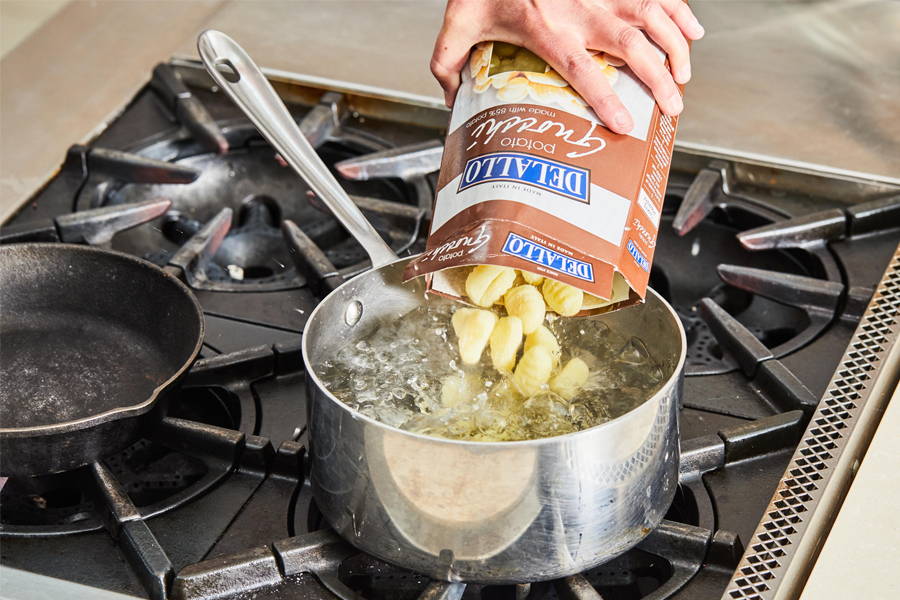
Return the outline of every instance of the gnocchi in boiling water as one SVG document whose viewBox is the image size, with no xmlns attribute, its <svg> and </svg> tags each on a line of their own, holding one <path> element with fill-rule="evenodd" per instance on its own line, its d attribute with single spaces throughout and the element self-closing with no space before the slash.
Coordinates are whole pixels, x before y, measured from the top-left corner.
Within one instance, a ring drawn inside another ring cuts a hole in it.
<svg viewBox="0 0 900 600">
<path fill-rule="evenodd" d="M 476 267 L 460 273 L 458 281 L 472 294 L 470 308 L 453 301 L 432 297 L 425 305 L 384 324 L 372 336 L 349 347 L 343 358 L 316 368 L 331 393 L 364 414 L 389 425 L 424 434 L 461 439 L 492 441 L 530 439 L 563 434 L 590 427 L 616 416 L 638 404 L 663 375 L 653 363 L 644 345 L 609 331 L 602 319 L 551 319 L 546 316 L 548 309 L 559 314 L 577 312 L 589 303 L 600 300 L 586 295 L 580 298 L 552 280 L 523 271 L 501 267 Z"/>
<path fill-rule="evenodd" d="M 525 352 L 516 367 L 513 376 L 513 381 L 518 390 L 526 397 L 532 396 L 540 392 L 545 384 L 549 381 L 553 366 L 553 359 L 549 351 L 544 346 L 534 346 Z"/>
<path fill-rule="evenodd" d="M 570 400 L 575 397 L 581 388 L 586 382 L 589 376 L 589 370 L 587 364 L 579 358 L 574 357 L 556 374 L 550 382 L 550 389 L 566 400 Z"/>
<path fill-rule="evenodd" d="M 516 316 L 507 316 L 498 320 L 490 336 L 490 347 L 493 366 L 499 371 L 508 372 L 514 367 L 517 353 L 522 343 L 523 335 L 522 321 Z"/>
<path fill-rule="evenodd" d="M 462 308 L 453 313 L 452 324 L 457 337 L 460 356 L 464 364 L 475 364 L 480 361 L 483 350 L 487 344 L 497 319 L 497 315 L 491 311 L 479 309 Z"/>
<path fill-rule="evenodd" d="M 535 346 L 541 345 L 548 350 L 553 358 L 554 365 L 558 363 L 561 355 L 561 348 L 556 338 L 546 326 L 542 325 L 526 337 L 524 348 L 526 351 Z"/>
<path fill-rule="evenodd" d="M 524 333 L 529 334 L 538 328 L 544 320 L 546 309 L 544 299 L 534 286 L 525 284 L 512 288 L 504 295 L 504 304 L 508 313 L 521 319 Z"/>
</svg>

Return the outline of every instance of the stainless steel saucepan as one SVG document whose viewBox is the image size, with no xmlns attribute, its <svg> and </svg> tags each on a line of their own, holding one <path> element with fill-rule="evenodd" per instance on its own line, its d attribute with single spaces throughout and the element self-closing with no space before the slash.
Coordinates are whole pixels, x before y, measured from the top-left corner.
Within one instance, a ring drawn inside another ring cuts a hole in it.
<svg viewBox="0 0 900 600">
<path fill-rule="evenodd" d="M 420 281 L 402 282 L 402 273 L 409 258 L 398 259 L 365 219 L 308 144 L 274 90 L 246 53 L 231 39 L 218 31 L 205 31 L 198 40 L 199 54 L 218 85 L 225 90 L 287 161 L 297 171 L 370 255 L 372 270 L 343 284 L 322 301 L 309 318 L 302 338 L 309 393 L 310 475 L 317 505 L 330 525 L 355 546 L 387 561 L 443 580 L 500 583 L 528 582 L 562 577 L 589 569 L 629 549 L 660 523 L 676 491 L 679 455 L 677 411 L 681 394 L 686 343 L 683 328 L 673 309 L 651 289 L 644 304 L 603 316 L 610 325 L 644 339 L 668 377 L 660 390 L 638 407 L 614 420 L 577 433 L 528 441 L 487 443 L 434 438 L 393 428 L 356 412 L 329 393 L 315 374 L 315 366 L 371 332 L 380 324 L 427 301 Z"/>
</svg>

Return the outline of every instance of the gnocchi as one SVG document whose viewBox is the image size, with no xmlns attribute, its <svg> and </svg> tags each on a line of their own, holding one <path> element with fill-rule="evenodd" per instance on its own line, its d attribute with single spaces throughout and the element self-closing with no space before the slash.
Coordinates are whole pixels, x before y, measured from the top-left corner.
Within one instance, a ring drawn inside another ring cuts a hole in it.
<svg viewBox="0 0 900 600">
<path fill-rule="evenodd" d="M 528 49 L 519 47 L 511 44 L 500 42 L 494 42 L 492 55 L 490 64 L 491 66 L 490 76 L 504 72 L 515 71 L 528 71 L 540 73 L 544 73 L 547 68 L 547 63 Z"/>
<path fill-rule="evenodd" d="M 551 331 L 546 326 L 542 325 L 526 337 L 524 348 L 526 351 L 535 346 L 541 346 L 547 349 L 550 353 L 553 359 L 554 365 L 558 363 L 560 359 L 561 351 L 560 345 Z"/>
<path fill-rule="evenodd" d="M 522 100 L 528 95 L 529 89 L 529 84 L 527 79 L 523 77 L 514 77 L 501 89 L 497 93 L 497 98 L 504 102 L 518 102 Z"/>
<path fill-rule="evenodd" d="M 525 77 L 534 84 L 545 85 L 560 88 L 567 87 L 568 83 L 554 71 L 550 70 L 544 73 L 532 73 L 534 72 L 525 73 Z"/>
<path fill-rule="evenodd" d="M 540 391 L 550 378 L 553 366 L 553 359 L 549 350 L 542 346 L 535 346 L 523 353 L 523 355 L 515 369 L 512 380 L 516 388 L 526 397 L 532 396 Z"/>
<path fill-rule="evenodd" d="M 543 281 L 544 277 L 527 271 L 520 270 L 519 272 L 523 280 L 527 283 L 533 285 L 539 285 Z"/>
<path fill-rule="evenodd" d="M 570 400 L 575 397 L 586 382 L 589 376 L 589 369 L 586 363 L 579 358 L 576 357 L 569 360 L 566 364 L 550 381 L 550 389 L 557 394 L 567 400 Z"/>
<path fill-rule="evenodd" d="M 485 308 L 458 308 L 450 320 L 456 334 L 461 359 L 464 364 L 473 365 L 481 361 L 485 348 L 489 347 L 491 363 L 496 370 L 509 376 L 488 393 L 491 405 L 504 414 L 528 399 L 548 390 L 560 398 L 569 401 L 576 397 L 588 380 L 590 373 L 587 363 L 581 358 L 573 357 L 560 368 L 562 349 L 554 334 L 544 323 L 548 308 L 561 316 L 572 316 L 584 309 L 602 307 L 628 298 L 630 288 L 622 276 L 617 273 L 613 281 L 612 297 L 608 300 L 592 296 L 573 286 L 523 270 L 491 265 L 480 265 L 471 269 L 465 277 L 465 290 L 472 303 Z M 478 392 L 479 378 L 472 374 L 459 373 L 442 379 L 441 402 L 445 408 L 453 408 L 471 400 Z M 507 316 L 500 317 L 504 308 Z"/>
<path fill-rule="evenodd" d="M 509 315 L 518 317 L 522 322 L 524 334 L 529 334 L 536 330 L 544 320 L 546 308 L 543 298 L 537 288 L 531 285 L 525 284 L 509 289 L 504 296 L 504 304 Z"/>
<path fill-rule="evenodd" d="M 466 364 L 477 364 L 480 360 L 482 353 L 488 342 L 492 331 L 497 321 L 497 315 L 489 310 L 466 308 L 460 308 L 452 315 L 451 322 L 458 339 L 458 346 L 461 359 Z"/>
<path fill-rule="evenodd" d="M 561 316 L 572 316 L 578 313 L 582 308 L 584 292 L 581 290 L 570 285 L 550 279 L 545 279 L 542 286 L 543 297 L 547 305 L 555 312 Z"/>
<path fill-rule="evenodd" d="M 517 352 L 522 343 L 523 333 L 522 321 L 518 317 L 508 316 L 499 319 L 494 327 L 489 340 L 492 363 L 496 370 L 509 372 L 514 368 Z"/>
<path fill-rule="evenodd" d="M 482 94 L 493 88 L 496 92 L 497 99 L 506 102 L 519 102 L 528 97 L 542 104 L 555 105 L 585 117 L 589 110 L 588 106 L 568 83 L 542 59 L 527 49 L 501 42 L 484 42 L 475 47 L 469 62 L 469 71 L 473 80 L 473 89 L 476 94 Z M 618 78 L 618 68 L 625 65 L 621 59 L 603 53 L 593 52 L 594 60 L 609 83 L 614 85 Z"/>
<path fill-rule="evenodd" d="M 476 306 L 489 307 L 496 303 L 512 286 L 516 278 L 516 271 L 509 267 L 489 265 L 480 265 L 473 268 L 466 279 L 465 288 L 467 296 Z"/>
</svg>

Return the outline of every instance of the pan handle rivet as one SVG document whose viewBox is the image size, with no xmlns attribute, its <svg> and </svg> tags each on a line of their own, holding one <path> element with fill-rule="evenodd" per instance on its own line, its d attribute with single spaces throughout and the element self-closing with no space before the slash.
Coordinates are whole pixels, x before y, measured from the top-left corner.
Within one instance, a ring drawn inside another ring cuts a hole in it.
<svg viewBox="0 0 900 600">
<path fill-rule="evenodd" d="M 361 302 L 357 300 L 352 300 L 347 306 L 345 310 L 344 318 L 347 325 L 352 326 L 358 322 L 362 316 L 363 306 Z"/>
</svg>

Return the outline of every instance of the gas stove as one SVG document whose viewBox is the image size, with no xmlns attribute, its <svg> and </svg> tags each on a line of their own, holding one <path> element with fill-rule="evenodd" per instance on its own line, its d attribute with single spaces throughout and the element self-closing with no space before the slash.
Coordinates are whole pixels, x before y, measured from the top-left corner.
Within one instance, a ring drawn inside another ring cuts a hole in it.
<svg viewBox="0 0 900 600">
<path fill-rule="evenodd" d="M 70 147 L 60 171 L 0 230 L 0 242 L 49 241 L 102 245 L 181 269 L 205 311 L 206 331 L 203 349 L 160 422 L 135 444 L 82 469 L 40 477 L 7 479 L 0 491 L 0 548 L 9 594 L 42 584 L 68 597 L 101 598 L 107 591 L 140 598 L 183 600 L 248 598 L 501 599 L 767 598 L 774 591 L 824 486 L 897 334 L 896 311 L 900 303 L 900 194 L 893 188 L 676 151 L 650 284 L 675 306 L 687 332 L 689 346 L 681 421 L 682 452 L 679 491 L 662 524 L 634 549 L 590 571 L 558 581 L 499 586 L 436 582 L 359 552 L 332 533 L 316 509 L 306 476 L 306 396 L 300 340 L 308 314 L 329 290 L 368 267 L 363 251 L 195 63 L 159 64 L 147 85 L 90 144 Z M 401 255 L 419 252 L 424 243 L 447 113 L 386 100 L 284 82 L 276 84 L 307 136 L 387 242 Z"/>
</svg>

